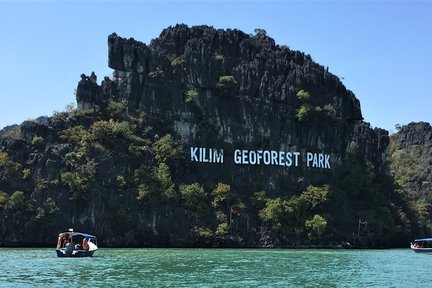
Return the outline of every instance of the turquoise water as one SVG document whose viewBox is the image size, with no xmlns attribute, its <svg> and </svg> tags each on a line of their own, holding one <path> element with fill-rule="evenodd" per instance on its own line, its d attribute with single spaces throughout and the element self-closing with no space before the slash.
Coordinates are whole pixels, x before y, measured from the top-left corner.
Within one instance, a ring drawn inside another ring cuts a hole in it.
<svg viewBox="0 0 432 288">
<path fill-rule="evenodd" d="M 390 250 L 293 250 L 271 249 L 99 249 L 93 258 L 57 258 L 54 249 L 0 248 L 0 287 L 76 287 L 80 286 L 93 287 L 432 287 L 432 256 L 415 254 L 408 249 Z"/>
</svg>

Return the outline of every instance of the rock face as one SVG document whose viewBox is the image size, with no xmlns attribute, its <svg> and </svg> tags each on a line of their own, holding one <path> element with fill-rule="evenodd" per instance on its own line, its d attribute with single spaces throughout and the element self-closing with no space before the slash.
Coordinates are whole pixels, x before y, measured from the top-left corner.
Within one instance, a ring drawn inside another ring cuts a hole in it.
<svg viewBox="0 0 432 288">
<path fill-rule="evenodd" d="M 391 135 L 388 156 L 391 171 L 394 177 L 397 188 L 401 194 L 403 194 L 409 205 L 412 209 L 414 215 L 410 217 L 418 222 L 418 227 L 415 228 L 415 237 L 429 237 L 432 229 L 432 209 L 432 143 L 432 128 L 430 124 L 425 122 L 421 122 L 415 123 L 413 122 L 398 128 L 400 128 L 398 132 Z"/>
<path fill-rule="evenodd" d="M 422 146 L 426 148 L 432 148 L 432 128 L 430 124 L 425 122 L 419 122 L 417 123 L 413 122 L 406 125 L 401 127 L 401 128 L 398 132 L 397 142 L 397 146 L 404 149 L 417 145 Z M 429 150 L 425 152 L 430 152 Z"/>
<path fill-rule="evenodd" d="M 115 99 L 117 90 L 114 82 L 109 79 L 109 77 L 105 77 L 100 87 L 97 83 L 97 77 L 93 71 L 89 77 L 84 74 L 81 75 L 81 79 L 78 84 L 76 92 L 76 97 L 77 105 L 78 109 L 82 109 L 86 110 L 91 109 L 98 109 L 102 107 L 106 107 L 107 104 L 110 99 Z"/>
<path fill-rule="evenodd" d="M 306 231 L 285 227 L 283 234 L 276 224 L 271 229 L 261 211 L 272 203 L 269 199 L 311 199 L 298 197 L 310 185 L 335 188 L 326 209 L 322 208 L 314 221 L 328 221 L 326 241 L 353 241 L 351 236 L 357 229 L 358 217 L 374 210 L 367 201 L 357 204 L 362 195 L 352 195 L 344 190 L 350 185 L 363 186 L 346 178 L 359 178 L 348 170 L 346 163 L 350 161 L 363 174 L 361 163 L 368 163 L 375 182 L 379 184 L 386 169 L 386 150 L 389 142 L 388 131 L 373 128 L 363 121 L 359 101 L 327 68 L 312 61 L 309 55 L 278 45 L 262 31 L 253 37 L 238 30 L 217 30 L 211 27 L 178 25 L 166 29 L 148 45 L 132 39 L 125 39 L 113 34 L 108 37 L 109 65 L 114 71 L 112 80 L 106 77 L 100 86 L 95 74 L 81 76 L 76 95 L 79 110 L 73 113 L 61 113 L 43 122 L 27 121 L 0 140 L 1 171 L 0 186 L 0 212 L 7 216 L 1 223 L 0 245 L 50 244 L 59 230 L 74 226 L 96 234 L 106 246 L 265 246 L 269 245 L 290 246 L 306 238 Z M 233 160 L 235 149 L 298 152 L 302 154 L 297 167 L 282 167 L 278 165 L 240 165 Z M 193 147 L 214 151 L 224 150 L 224 162 L 194 161 Z M 307 152 L 317 155 L 329 155 L 329 167 L 320 166 L 312 168 L 305 165 Z M 308 217 L 308 236 L 311 240 L 318 231 Z M 258 201 L 255 192 L 265 191 L 268 199 Z M 391 201 L 379 196 L 380 205 L 387 207 Z M 292 221 L 304 228 L 306 219 Z M 38 237 L 27 237 L 26 231 L 34 231 Z M 292 202 L 281 206 L 289 212 Z M 191 186 L 182 186 L 198 182 L 203 187 Z M 231 191 L 223 197 L 217 194 Z M 388 233 L 380 225 L 382 234 Z M 182 148 L 176 147 L 178 139 Z"/>
<path fill-rule="evenodd" d="M 174 131 L 189 143 L 203 146 L 236 148 L 271 148 L 279 150 L 311 150 L 318 152 L 331 153 L 334 160 L 334 170 L 338 170 L 350 141 L 359 142 L 361 150 L 378 166 L 383 166 L 389 133 L 381 129 L 372 130 L 368 124 L 363 122 L 359 101 L 328 69 L 312 61 L 311 56 L 275 44 L 274 40 L 264 34 L 248 35 L 238 30 L 217 30 L 207 26 L 188 27 L 184 24 L 163 30 L 159 37 L 147 45 L 133 39 L 125 39 L 113 34 L 108 37 L 109 55 L 109 67 L 114 68 L 115 82 L 119 90 L 118 97 L 127 106 L 130 113 L 146 112 L 150 119 L 161 124 L 169 131 Z M 295 114 L 305 102 L 314 112 L 308 121 L 298 121 Z M 221 88 L 221 77 L 232 76 L 233 84 L 228 90 Z M 303 102 L 296 94 L 301 90 L 308 91 L 311 96 L 309 100 Z M 187 99 L 188 92 L 196 92 L 197 96 L 192 99 Z M 319 171 L 314 177 L 319 179 L 323 172 Z M 293 172 L 299 175 L 310 171 Z M 282 171 L 271 171 L 276 176 Z M 269 182 L 265 189 L 272 189 Z"/>
<path fill-rule="evenodd" d="M 121 101 L 127 105 L 130 112 L 145 111 L 150 117 L 170 119 L 165 124 L 189 141 L 196 140 L 198 135 L 213 142 L 215 138 L 228 143 L 238 142 L 250 143 L 264 137 L 279 140 L 279 145 L 309 146 L 328 151 L 339 153 L 345 149 L 345 143 L 333 140 L 346 138 L 346 131 L 340 127 L 333 129 L 321 125 L 312 131 L 310 125 L 294 121 L 296 112 L 301 104 L 296 94 L 301 90 L 309 91 L 311 97 L 309 105 L 322 108 L 327 105 L 333 109 L 337 124 L 353 123 L 362 121 L 359 101 L 355 97 L 328 69 L 313 62 L 310 56 L 275 44 L 274 40 L 264 35 L 250 36 L 238 30 L 217 30 L 206 26 L 188 27 L 183 24 L 175 27 L 166 29 L 148 46 L 132 39 L 124 39 L 114 34 L 109 37 L 109 65 L 114 71 Z M 233 85 L 227 90 L 221 89 L 220 79 L 225 76 L 232 77 Z M 186 98 L 188 91 L 195 91 L 199 95 L 189 102 Z M 207 127 L 199 127 L 200 122 L 205 122 L 215 130 L 210 135 Z"/>
<path fill-rule="evenodd" d="M 390 158 L 395 175 L 400 184 L 406 188 L 410 198 L 415 201 L 422 201 L 427 200 L 428 204 L 432 191 L 432 128 L 430 124 L 425 122 L 421 122 L 415 123 L 413 122 L 401 127 L 399 131 L 392 136 L 391 144 Z"/>
</svg>

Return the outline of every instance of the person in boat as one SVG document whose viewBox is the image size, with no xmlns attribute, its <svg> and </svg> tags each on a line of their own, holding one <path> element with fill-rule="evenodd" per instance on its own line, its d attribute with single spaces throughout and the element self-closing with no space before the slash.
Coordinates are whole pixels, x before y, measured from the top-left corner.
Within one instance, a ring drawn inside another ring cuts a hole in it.
<svg viewBox="0 0 432 288">
<path fill-rule="evenodd" d="M 75 248 L 75 243 L 73 241 L 72 237 L 70 237 L 69 236 L 68 241 L 65 245 L 66 252 L 68 253 L 72 253 Z"/>
<path fill-rule="evenodd" d="M 413 247 L 416 248 L 423 248 L 422 243 L 418 242 L 414 242 L 414 243 Z"/>
<path fill-rule="evenodd" d="M 57 245 L 57 249 L 59 249 L 63 247 L 64 247 L 65 243 L 67 243 L 70 239 L 69 235 L 67 233 L 63 233 L 59 235 Z"/>
<path fill-rule="evenodd" d="M 62 245 L 62 237 L 63 236 L 59 235 L 57 243 L 57 247 L 55 248 L 60 249 Z"/>
<path fill-rule="evenodd" d="M 90 251 L 89 250 L 88 240 L 85 238 L 83 238 L 82 245 L 82 249 L 86 251 Z"/>
</svg>

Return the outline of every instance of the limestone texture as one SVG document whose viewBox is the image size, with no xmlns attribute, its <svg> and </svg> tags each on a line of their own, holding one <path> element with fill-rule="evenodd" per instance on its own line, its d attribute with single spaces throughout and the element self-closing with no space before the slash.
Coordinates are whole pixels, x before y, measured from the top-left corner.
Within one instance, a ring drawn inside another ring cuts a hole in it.
<svg viewBox="0 0 432 288">
<path fill-rule="evenodd" d="M 95 73 L 81 75 L 76 94 L 77 111 L 57 113 L 51 117 L 25 122 L 0 133 L 0 212 L 3 216 L 0 223 L 0 246 L 33 245 L 49 245 L 54 242 L 58 233 L 70 227 L 97 235 L 102 246 L 158 246 L 195 247 L 199 246 L 256 247 L 340 246 L 344 243 L 366 247 L 400 246 L 411 237 L 415 220 L 410 225 L 399 216 L 403 212 L 408 219 L 411 214 L 388 181 L 387 149 L 390 141 L 388 132 L 371 126 L 363 120 L 359 101 L 327 67 L 314 62 L 311 56 L 278 44 L 263 31 L 250 35 L 238 30 L 224 30 L 206 26 L 189 26 L 183 24 L 164 29 L 159 37 L 147 44 L 113 34 L 108 37 L 108 66 L 114 70 L 112 78 L 107 77 L 99 84 Z M 231 156 L 236 149 L 301 152 L 302 157 L 297 167 L 282 167 L 278 165 L 237 165 Z M 206 163 L 191 161 L 190 147 L 224 150 L 224 163 Z M 331 169 L 306 166 L 306 152 L 330 155 Z M 327 187 L 325 197 L 316 203 L 304 191 L 316 191 L 309 187 Z M 416 141 L 423 145 L 423 138 L 412 132 L 399 136 L 399 144 Z M 370 220 L 362 235 L 357 235 L 359 218 Z M 271 207 L 281 202 L 279 215 Z M 380 213 L 385 213 L 386 223 L 378 219 Z"/>
</svg>

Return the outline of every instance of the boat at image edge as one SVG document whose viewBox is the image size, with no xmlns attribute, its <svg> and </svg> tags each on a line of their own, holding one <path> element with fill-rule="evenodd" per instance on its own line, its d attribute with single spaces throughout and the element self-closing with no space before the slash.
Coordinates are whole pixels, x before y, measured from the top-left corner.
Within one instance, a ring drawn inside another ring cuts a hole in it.
<svg viewBox="0 0 432 288">
<path fill-rule="evenodd" d="M 69 232 L 64 232 L 59 234 L 58 239 L 56 251 L 58 257 L 91 257 L 98 248 L 97 245 L 97 237 L 86 233 L 74 232 L 70 230 Z"/>
<path fill-rule="evenodd" d="M 422 239 L 416 239 L 410 246 L 413 251 L 417 253 L 432 254 L 432 238 L 424 238 Z"/>
</svg>

